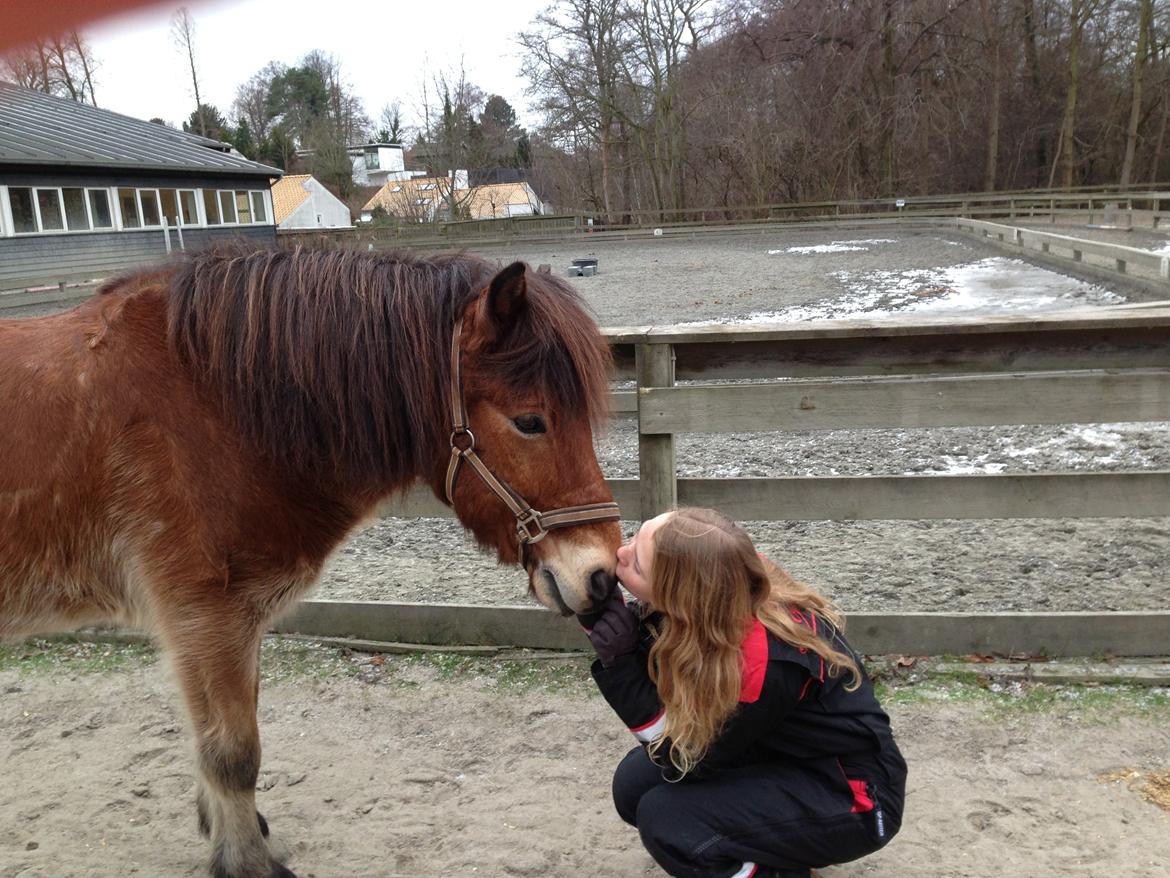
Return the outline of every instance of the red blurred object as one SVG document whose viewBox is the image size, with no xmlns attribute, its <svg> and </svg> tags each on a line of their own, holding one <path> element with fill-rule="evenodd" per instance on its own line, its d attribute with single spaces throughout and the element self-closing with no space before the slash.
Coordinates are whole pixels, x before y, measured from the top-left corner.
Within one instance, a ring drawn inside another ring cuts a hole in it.
<svg viewBox="0 0 1170 878">
<path fill-rule="evenodd" d="M 109 16 L 159 4 L 159 0 L 48 0 L 6 0 L 0 7 L 3 17 L 0 27 L 0 52 L 24 45 L 37 38 L 58 34 L 73 29 L 81 29 L 86 25 Z"/>
</svg>

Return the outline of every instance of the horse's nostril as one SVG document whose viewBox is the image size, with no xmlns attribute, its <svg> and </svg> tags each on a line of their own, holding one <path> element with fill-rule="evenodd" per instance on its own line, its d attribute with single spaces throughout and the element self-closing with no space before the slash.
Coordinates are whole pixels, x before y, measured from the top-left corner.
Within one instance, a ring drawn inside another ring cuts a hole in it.
<svg viewBox="0 0 1170 878">
<path fill-rule="evenodd" d="M 589 583 L 588 591 L 590 597 L 596 605 L 602 603 L 617 586 L 617 579 L 613 574 L 603 569 L 598 569 L 592 573 Z"/>
</svg>

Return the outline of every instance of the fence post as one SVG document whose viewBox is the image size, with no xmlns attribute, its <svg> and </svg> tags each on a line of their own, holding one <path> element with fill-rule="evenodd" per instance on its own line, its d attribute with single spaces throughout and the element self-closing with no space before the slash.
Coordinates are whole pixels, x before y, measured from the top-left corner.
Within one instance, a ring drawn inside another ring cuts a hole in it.
<svg viewBox="0 0 1170 878">
<path fill-rule="evenodd" d="M 164 235 L 165 250 L 167 255 L 170 255 L 172 251 L 171 241 L 169 227 L 166 219 L 164 216 L 161 221 L 162 223 L 162 228 Z"/>
<path fill-rule="evenodd" d="M 677 503 L 676 460 L 674 434 L 642 434 L 639 419 L 639 514 L 643 521 L 675 507 Z M 642 405 L 642 395 L 646 389 L 657 387 L 669 387 L 674 385 L 675 361 L 674 347 L 670 344 L 640 344 L 635 346 L 635 353 L 639 410 Z"/>
</svg>

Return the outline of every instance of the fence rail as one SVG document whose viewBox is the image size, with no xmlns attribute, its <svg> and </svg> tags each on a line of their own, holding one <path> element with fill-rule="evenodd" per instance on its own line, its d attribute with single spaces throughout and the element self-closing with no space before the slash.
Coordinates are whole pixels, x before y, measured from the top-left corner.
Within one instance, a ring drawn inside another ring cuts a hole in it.
<svg viewBox="0 0 1170 878">
<path fill-rule="evenodd" d="M 960 218 L 954 221 L 957 228 L 994 240 L 1001 244 L 1012 245 L 1022 251 L 1031 251 L 1041 255 L 1059 257 L 1071 262 L 1087 264 L 1119 276 L 1128 276 L 1170 284 L 1170 253 L 1160 253 L 1122 245 L 985 221 Z"/>
<path fill-rule="evenodd" d="M 1127 307 L 983 319 L 835 321 L 795 325 L 689 328 L 624 327 L 606 330 L 623 378 L 635 378 L 636 389 L 614 393 L 614 414 L 638 418 L 639 478 L 611 480 L 615 497 L 630 518 L 647 518 L 675 503 L 720 506 L 736 517 L 753 520 L 1170 517 L 1170 471 L 1074 473 L 693 479 L 676 477 L 674 435 L 686 432 L 745 432 L 1155 421 L 1170 421 L 1170 302 Z M 420 489 L 386 506 L 383 513 L 410 517 L 449 514 L 428 490 Z M 745 378 L 747 383 L 712 383 Z"/>
</svg>

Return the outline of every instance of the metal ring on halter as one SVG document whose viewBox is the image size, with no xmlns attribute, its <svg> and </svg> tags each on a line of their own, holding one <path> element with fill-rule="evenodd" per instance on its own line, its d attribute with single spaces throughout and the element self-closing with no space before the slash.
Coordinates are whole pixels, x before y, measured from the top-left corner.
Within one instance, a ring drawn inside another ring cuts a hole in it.
<svg viewBox="0 0 1170 878">
<path fill-rule="evenodd" d="M 467 451 L 475 448 L 476 440 L 473 432 L 467 427 L 452 430 L 449 437 L 449 443 L 452 448 L 456 448 L 460 451 Z M 456 446 L 456 438 L 465 435 L 469 438 L 469 444 L 465 447 Z"/>
</svg>

